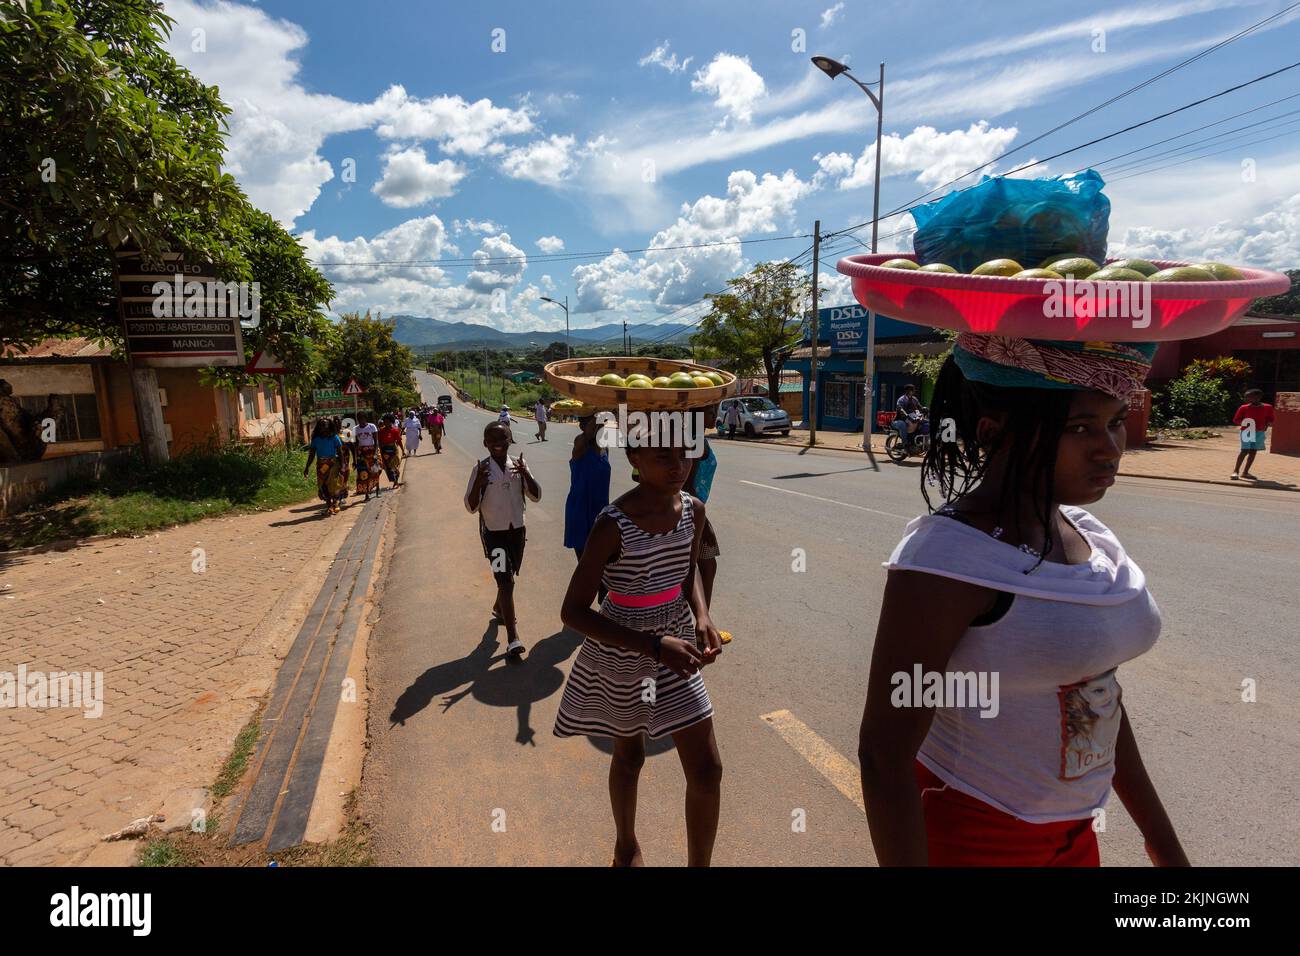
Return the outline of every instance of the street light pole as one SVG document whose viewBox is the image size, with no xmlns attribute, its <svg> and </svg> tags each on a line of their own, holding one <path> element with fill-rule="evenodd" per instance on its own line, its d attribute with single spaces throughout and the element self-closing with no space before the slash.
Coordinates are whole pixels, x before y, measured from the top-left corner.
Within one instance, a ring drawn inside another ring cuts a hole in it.
<svg viewBox="0 0 1300 956">
<path fill-rule="evenodd" d="M 563 303 L 548 297 L 542 296 L 541 301 L 549 302 L 563 308 L 566 318 L 566 359 L 571 357 L 570 333 L 569 328 L 570 324 L 569 319 L 569 308 L 566 295 Z"/>
<path fill-rule="evenodd" d="M 832 79 L 840 75 L 845 75 L 865 93 L 877 110 L 876 156 L 874 181 L 871 253 L 877 253 L 883 122 L 883 101 L 885 66 L 883 62 L 879 64 L 879 76 L 876 93 L 872 91 L 869 84 L 863 83 L 851 74 L 848 67 L 843 64 L 824 56 L 813 56 L 812 63 Z M 874 387 L 875 343 L 875 311 L 868 311 L 868 322 L 866 352 L 864 360 L 863 408 L 864 424 L 863 451 L 870 455 L 870 437 L 873 426 L 872 415 Z"/>
</svg>

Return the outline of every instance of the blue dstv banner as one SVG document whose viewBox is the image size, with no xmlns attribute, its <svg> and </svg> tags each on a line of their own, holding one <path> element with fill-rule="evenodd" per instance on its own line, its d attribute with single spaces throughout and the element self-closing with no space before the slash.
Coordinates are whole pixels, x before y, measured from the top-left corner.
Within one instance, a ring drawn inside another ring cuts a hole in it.
<svg viewBox="0 0 1300 956">
<path fill-rule="evenodd" d="M 868 321 L 868 313 L 862 306 L 854 305 L 819 310 L 819 323 L 825 323 L 831 353 L 848 352 L 861 352 L 865 350 Z"/>
</svg>

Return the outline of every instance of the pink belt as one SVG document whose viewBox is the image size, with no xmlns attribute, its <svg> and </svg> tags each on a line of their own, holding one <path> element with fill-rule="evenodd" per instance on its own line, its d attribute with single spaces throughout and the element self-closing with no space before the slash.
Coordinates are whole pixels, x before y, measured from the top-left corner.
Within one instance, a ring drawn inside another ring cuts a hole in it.
<svg viewBox="0 0 1300 956">
<path fill-rule="evenodd" d="M 680 595 L 682 590 L 680 585 L 657 593 L 637 595 L 627 595 L 609 591 L 608 595 L 611 602 L 619 606 L 635 608 L 648 608 L 668 603 L 674 600 Z"/>
</svg>

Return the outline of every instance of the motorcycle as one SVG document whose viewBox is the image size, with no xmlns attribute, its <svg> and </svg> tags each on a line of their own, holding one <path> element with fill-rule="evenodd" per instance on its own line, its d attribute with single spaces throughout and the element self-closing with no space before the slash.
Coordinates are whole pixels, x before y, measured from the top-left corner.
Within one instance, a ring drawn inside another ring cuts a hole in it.
<svg viewBox="0 0 1300 956">
<path fill-rule="evenodd" d="M 905 440 L 896 429 L 892 428 L 885 442 L 885 449 L 889 459 L 900 464 L 912 455 L 924 457 L 928 449 L 930 441 L 930 426 L 928 415 L 922 412 L 912 412 L 909 416 L 909 421 L 917 423 L 916 430 L 909 433 Z"/>
</svg>

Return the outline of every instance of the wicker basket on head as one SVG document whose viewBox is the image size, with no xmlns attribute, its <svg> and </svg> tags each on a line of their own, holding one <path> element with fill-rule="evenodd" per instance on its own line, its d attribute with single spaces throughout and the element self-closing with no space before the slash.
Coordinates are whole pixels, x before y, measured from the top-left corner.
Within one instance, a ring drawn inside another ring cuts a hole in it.
<svg viewBox="0 0 1300 956">
<path fill-rule="evenodd" d="M 547 364 L 544 369 L 545 378 L 561 395 L 582 401 L 587 408 L 595 410 L 612 410 L 625 403 L 629 410 L 654 411 L 682 410 L 710 406 L 735 393 L 737 386 L 736 376 L 732 373 L 689 362 L 648 357 L 619 357 L 615 356 L 561 360 Z M 623 388 L 596 384 L 600 377 L 612 372 L 624 377 L 634 372 L 641 372 L 650 377 L 669 376 L 678 371 L 693 373 L 713 372 L 723 377 L 724 385 L 689 389 L 671 388 Z"/>
</svg>

